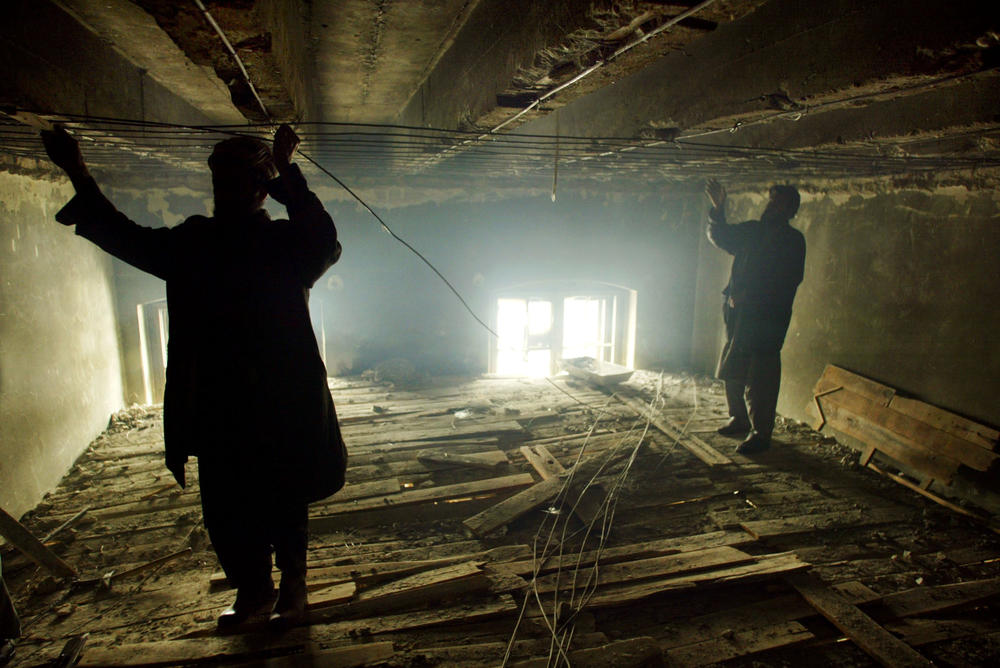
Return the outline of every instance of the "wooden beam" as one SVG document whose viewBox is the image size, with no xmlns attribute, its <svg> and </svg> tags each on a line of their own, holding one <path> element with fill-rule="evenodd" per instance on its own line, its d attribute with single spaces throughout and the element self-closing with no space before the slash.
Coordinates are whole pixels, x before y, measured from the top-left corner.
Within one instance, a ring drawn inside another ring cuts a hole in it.
<svg viewBox="0 0 1000 668">
<path fill-rule="evenodd" d="M 664 419 L 650 412 L 649 407 L 633 398 L 623 396 L 619 394 L 618 398 L 644 418 L 649 418 L 652 424 L 702 461 L 710 466 L 724 465 L 734 463 L 731 459 L 720 453 L 702 440 L 690 434 L 683 433 L 673 427 Z"/>
<path fill-rule="evenodd" d="M 930 667 L 934 664 L 908 645 L 894 636 L 855 606 L 840 593 L 830 588 L 814 577 L 803 574 L 788 577 L 791 585 L 823 616 L 879 663 L 892 668 L 903 667 Z"/>
<path fill-rule="evenodd" d="M 549 451 L 542 443 L 535 445 L 524 445 L 519 448 L 520 452 L 539 474 L 543 480 L 549 480 L 561 476 L 566 470 L 562 465 Z"/>
<path fill-rule="evenodd" d="M 48 548 L 18 521 L 0 507 L 0 534 L 25 555 L 57 576 L 65 578 L 75 578 L 79 575 L 76 570 Z"/>
<path fill-rule="evenodd" d="M 465 520 L 463 524 L 477 536 L 484 536 L 526 514 L 545 503 L 554 499 L 562 488 L 564 481 L 558 478 L 554 478 L 533 484 L 532 486 Z"/>
</svg>

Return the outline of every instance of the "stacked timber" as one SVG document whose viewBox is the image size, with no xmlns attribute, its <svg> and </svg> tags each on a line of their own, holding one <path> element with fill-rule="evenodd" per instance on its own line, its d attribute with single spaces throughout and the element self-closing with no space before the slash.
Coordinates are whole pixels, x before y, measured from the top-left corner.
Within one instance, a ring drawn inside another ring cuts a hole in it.
<svg viewBox="0 0 1000 668">
<path fill-rule="evenodd" d="M 925 491 L 933 485 L 944 492 L 962 476 L 973 477 L 997 473 L 1000 468 L 1000 431 L 924 402 L 901 396 L 893 388 L 833 365 L 828 365 L 814 387 L 814 397 L 807 409 L 817 418 L 812 427 L 820 429 L 827 425 L 864 445 L 860 460 L 861 465 L 877 468 L 876 455 L 886 459 L 894 466 L 916 479 L 912 486 Z M 894 477 L 900 482 L 909 482 L 904 478 Z"/>
</svg>

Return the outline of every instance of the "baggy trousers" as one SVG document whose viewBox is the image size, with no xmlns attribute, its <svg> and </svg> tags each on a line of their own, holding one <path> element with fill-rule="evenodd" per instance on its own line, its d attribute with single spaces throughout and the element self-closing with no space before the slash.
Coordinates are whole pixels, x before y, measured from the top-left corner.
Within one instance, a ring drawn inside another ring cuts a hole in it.
<svg viewBox="0 0 1000 668">
<path fill-rule="evenodd" d="M 258 462 L 209 455 L 198 457 L 200 490 L 205 527 L 231 587 L 253 591 L 273 587 L 271 553 L 273 548 L 277 567 L 281 570 L 283 583 L 305 578 L 308 537 L 308 503 L 295 498 L 294 493 L 281 489 L 268 476 L 268 467 Z"/>
<path fill-rule="evenodd" d="M 720 359 L 716 376 L 724 381 L 729 415 L 737 423 L 749 425 L 754 432 L 767 439 L 772 436 L 781 376 L 780 341 L 776 348 L 745 350 L 736 345 L 737 335 L 734 309 L 727 304 L 722 308 L 727 334 L 727 341 Z"/>
<path fill-rule="evenodd" d="M 750 425 L 753 432 L 765 438 L 770 438 L 773 431 L 781 374 L 780 351 L 768 352 L 734 353 L 743 359 L 733 360 L 734 374 L 730 377 L 724 379 L 729 414 L 735 422 Z M 735 368 L 745 369 L 742 378 L 735 372 Z"/>
</svg>

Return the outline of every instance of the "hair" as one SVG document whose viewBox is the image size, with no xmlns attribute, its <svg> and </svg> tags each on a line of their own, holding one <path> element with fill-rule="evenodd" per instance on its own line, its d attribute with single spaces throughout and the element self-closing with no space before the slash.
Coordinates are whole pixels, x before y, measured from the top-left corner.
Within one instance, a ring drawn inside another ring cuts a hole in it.
<svg viewBox="0 0 1000 668">
<path fill-rule="evenodd" d="M 790 218 L 795 216 L 800 205 L 800 195 L 798 191 L 794 186 L 788 185 L 773 185 L 770 190 L 770 198 L 780 201 L 786 205 Z"/>
<path fill-rule="evenodd" d="M 246 170 L 250 170 L 256 173 L 262 185 L 277 176 L 277 171 L 270 148 L 262 140 L 245 136 L 238 136 L 221 141 L 216 144 L 208 161 L 210 167 L 214 170 L 219 167 L 229 167 Z"/>
</svg>

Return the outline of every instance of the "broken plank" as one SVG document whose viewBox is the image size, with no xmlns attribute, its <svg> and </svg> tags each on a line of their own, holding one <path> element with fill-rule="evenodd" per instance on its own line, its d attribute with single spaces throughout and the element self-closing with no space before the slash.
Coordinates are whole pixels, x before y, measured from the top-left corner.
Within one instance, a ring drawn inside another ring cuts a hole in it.
<svg viewBox="0 0 1000 668">
<path fill-rule="evenodd" d="M 566 665 L 571 665 L 575 668 L 633 668 L 662 666 L 662 652 L 654 637 L 638 637 L 612 642 L 600 647 L 572 650 L 568 652 Z M 510 668 L 546 668 L 553 665 L 552 661 L 555 657 L 546 656 L 545 658 L 537 658 L 510 664 Z"/>
<path fill-rule="evenodd" d="M 565 469 L 559 461 L 555 458 L 543 444 L 521 446 L 519 450 L 526 459 L 534 468 L 544 480 L 548 480 L 557 478 L 565 472 Z"/>
<path fill-rule="evenodd" d="M 531 551 L 527 545 L 513 545 L 494 548 L 489 550 L 458 554 L 433 559 L 402 561 L 384 561 L 317 567 L 311 567 L 307 573 L 307 583 L 310 590 L 330 586 L 339 582 L 353 582 L 359 585 L 369 585 L 384 581 L 438 568 L 460 562 L 479 560 L 487 562 L 504 561 L 523 558 Z M 213 587 L 227 584 L 226 575 L 220 571 L 211 576 L 210 583 Z M 274 574 L 281 572 L 275 569 Z"/>
<path fill-rule="evenodd" d="M 740 657 L 748 656 L 761 652 L 804 642 L 813 639 L 814 635 L 799 623 L 794 621 L 786 621 L 767 626 L 733 631 L 710 639 L 679 647 L 669 649 L 664 653 L 671 661 L 680 666 L 701 666 L 714 664 Z"/>
<path fill-rule="evenodd" d="M 881 433 L 887 434 L 907 447 L 916 450 L 947 457 L 978 471 L 987 471 L 1000 459 L 1000 455 L 967 440 L 955 436 L 888 407 L 879 406 L 870 400 L 851 391 L 844 390 L 827 395 L 822 400 L 824 413 L 828 413 L 828 406 L 832 403 L 867 421 Z"/>
<path fill-rule="evenodd" d="M 944 454 L 932 452 L 913 446 L 905 441 L 904 437 L 871 421 L 863 414 L 865 410 L 841 402 L 832 400 L 835 396 L 849 393 L 842 391 L 820 399 L 828 425 L 836 430 L 856 439 L 918 472 L 944 482 L 950 482 L 960 466 L 960 462 Z"/>
<path fill-rule="evenodd" d="M 699 459 L 710 466 L 732 464 L 733 461 L 710 446 L 700 439 L 695 440 L 691 435 L 682 433 L 674 428 L 663 419 L 651 413 L 649 407 L 633 398 L 617 395 L 621 401 L 630 407 L 642 417 L 649 418 L 651 423 L 664 433 L 690 452 Z"/>
<path fill-rule="evenodd" d="M 426 464 L 442 464 L 454 467 L 470 467 L 492 471 L 507 463 L 507 459 L 503 452 L 497 450 L 496 453 L 483 453 L 490 455 L 489 460 L 480 456 L 445 452 L 419 454 L 417 458 L 419 462 Z"/>
<path fill-rule="evenodd" d="M 729 546 L 720 546 L 670 555 L 606 564 L 602 564 L 599 570 L 599 582 L 601 586 L 626 582 L 635 582 L 720 567 L 746 563 L 755 560 L 753 556 Z M 544 593 L 572 588 L 574 580 L 576 587 L 590 587 L 593 583 L 585 572 L 581 577 L 569 577 L 563 572 L 536 578 L 532 588 L 536 591 Z"/>
<path fill-rule="evenodd" d="M 629 604 L 648 597 L 672 591 L 690 590 L 695 587 L 714 586 L 735 582 L 747 581 L 787 574 L 810 567 L 810 564 L 799 559 L 796 555 L 789 553 L 779 553 L 756 557 L 757 561 L 716 570 L 711 570 L 657 579 L 637 584 L 617 585 L 599 589 L 589 601 L 588 607 L 609 607 Z"/>
<path fill-rule="evenodd" d="M 912 482 L 902 477 L 882 469 L 874 463 L 869 461 L 867 467 L 922 495 L 931 500 L 953 511 L 975 520 L 985 523 L 996 533 L 1000 533 L 1000 528 L 992 524 L 992 519 L 987 516 L 972 512 L 927 490 L 923 487 Z"/>
<path fill-rule="evenodd" d="M 330 666 L 338 668 L 359 668 L 363 666 L 382 665 L 396 654 L 391 641 L 380 641 L 327 649 L 311 648 L 301 653 L 274 658 L 261 659 L 239 664 L 239 668 L 304 668 L 312 666 Z"/>
<path fill-rule="evenodd" d="M 580 553 L 565 553 L 560 560 L 556 554 L 541 561 L 527 560 L 511 562 L 503 565 L 510 571 L 523 576 L 532 576 L 537 568 L 540 575 L 553 570 L 593 564 L 598 558 L 601 564 L 610 564 L 626 561 L 722 546 L 736 546 L 753 542 L 753 538 L 744 531 L 717 531 L 704 534 L 662 539 L 634 544 L 604 548 L 600 552 L 593 550 Z"/>
<path fill-rule="evenodd" d="M 0 507 L 0 536 L 2 536 L 29 558 L 59 577 L 68 578 L 77 578 L 77 571 L 47 547 L 26 528 Z"/>
<path fill-rule="evenodd" d="M 346 617 L 364 617 L 445 600 L 466 594 L 484 591 L 489 588 L 489 580 L 478 561 L 469 561 L 409 576 L 360 593 L 353 602 L 338 607 L 310 612 L 307 617 L 309 623 L 319 623 Z"/>
<path fill-rule="evenodd" d="M 336 502 L 323 505 L 322 517 L 344 514 L 353 514 L 392 506 L 396 507 L 429 503 L 462 497 L 529 486 L 534 482 L 531 474 L 516 474 L 502 477 L 400 492 L 392 495 L 362 499 L 348 502 Z"/>
<path fill-rule="evenodd" d="M 879 614 L 878 610 L 895 617 L 905 617 L 931 614 L 960 607 L 972 605 L 1000 596 L 1000 578 L 987 579 L 926 587 L 918 587 L 883 596 L 880 600 L 873 602 L 871 611 L 873 615 Z"/>
<path fill-rule="evenodd" d="M 219 663 L 223 660 L 231 662 L 236 659 L 250 659 L 285 655 L 299 652 L 309 644 L 308 629 L 295 629 L 278 636 L 251 635 L 219 637 L 203 637 L 116 645 L 111 647 L 88 647 L 77 665 L 82 668 L 113 668 L 123 666 L 150 668 L 164 666 Z"/>
<path fill-rule="evenodd" d="M 829 363 L 814 387 L 814 394 L 820 394 L 838 386 L 847 389 L 871 400 L 881 406 L 888 406 L 895 395 L 895 389 Z"/>
<path fill-rule="evenodd" d="M 892 667 L 911 666 L 934 666 L 932 663 L 911 647 L 891 634 L 838 592 L 830 588 L 813 576 L 801 574 L 789 578 L 790 584 L 824 617 L 841 631 L 863 650 L 883 665 Z"/>
<path fill-rule="evenodd" d="M 564 481 L 557 478 L 539 482 L 472 517 L 465 520 L 463 524 L 475 534 L 479 536 L 486 535 L 533 510 L 539 506 L 555 498 L 563 487 Z M 529 479 L 531 474 L 525 474 Z"/>
<path fill-rule="evenodd" d="M 899 512 L 879 509 L 866 511 L 856 510 L 849 510 L 768 520 L 756 520 L 739 523 L 741 527 L 756 539 L 792 535 L 843 527 L 860 527 L 903 520 Z"/>
<path fill-rule="evenodd" d="M 910 398 L 894 396 L 889 405 L 891 409 L 971 442 L 981 447 L 992 450 L 997 447 L 1000 436 L 1000 431 L 973 421 L 930 404 Z"/>
</svg>

